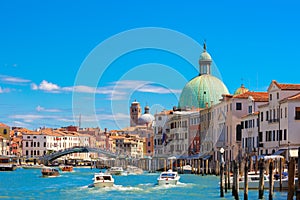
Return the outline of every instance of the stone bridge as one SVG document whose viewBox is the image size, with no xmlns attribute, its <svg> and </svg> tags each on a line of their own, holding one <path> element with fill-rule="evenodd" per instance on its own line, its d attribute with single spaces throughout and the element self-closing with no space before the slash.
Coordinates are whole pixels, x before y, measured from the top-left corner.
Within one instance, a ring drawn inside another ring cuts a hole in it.
<svg viewBox="0 0 300 200">
<path fill-rule="evenodd" d="M 77 146 L 72 148 L 66 149 L 62 151 L 55 152 L 51 154 L 47 155 L 45 155 L 39 159 L 46 165 L 49 161 L 50 162 L 58 158 L 69 154 L 76 153 L 82 153 L 93 152 L 102 154 L 112 158 L 116 158 L 117 156 L 117 155 L 111 152 L 98 148 L 85 147 L 81 146 Z"/>
</svg>

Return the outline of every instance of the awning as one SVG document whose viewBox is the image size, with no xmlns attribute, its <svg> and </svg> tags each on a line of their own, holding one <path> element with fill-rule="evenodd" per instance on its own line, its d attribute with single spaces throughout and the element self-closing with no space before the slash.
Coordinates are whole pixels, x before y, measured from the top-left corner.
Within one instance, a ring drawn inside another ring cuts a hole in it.
<svg viewBox="0 0 300 200">
<path fill-rule="evenodd" d="M 283 155 L 281 154 L 285 153 L 286 149 L 279 149 L 279 150 L 272 154 L 273 155 Z"/>
<path fill-rule="evenodd" d="M 298 149 L 290 149 L 289 152 L 289 157 L 292 157 L 297 158 L 298 156 Z"/>
<path fill-rule="evenodd" d="M 213 156 L 209 154 L 210 155 L 206 155 L 201 159 L 206 160 L 207 160 L 211 158 Z"/>
</svg>

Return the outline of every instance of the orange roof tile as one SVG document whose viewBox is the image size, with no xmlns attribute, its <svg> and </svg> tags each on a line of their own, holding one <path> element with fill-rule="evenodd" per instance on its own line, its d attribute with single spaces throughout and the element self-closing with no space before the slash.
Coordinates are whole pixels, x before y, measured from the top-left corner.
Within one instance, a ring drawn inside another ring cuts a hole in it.
<svg viewBox="0 0 300 200">
<path fill-rule="evenodd" d="M 282 103 L 287 101 L 290 100 L 300 100 L 300 93 L 298 93 L 296 94 L 281 100 L 280 102 Z"/>
<path fill-rule="evenodd" d="M 0 122 L 0 127 L 9 127 L 9 126 L 5 124 Z"/>
<path fill-rule="evenodd" d="M 278 83 L 277 81 L 273 80 L 272 82 L 277 85 L 277 87 L 281 89 L 282 90 L 300 90 L 300 84 L 286 84 Z"/>
<path fill-rule="evenodd" d="M 300 100 L 300 93 L 297 94 L 292 96 L 291 96 L 286 99 L 290 100 Z"/>
<path fill-rule="evenodd" d="M 252 96 L 254 99 L 254 101 L 259 102 L 268 102 L 268 100 L 269 96 L 267 92 L 249 92 L 249 91 L 242 94 L 236 95 L 235 94 L 234 98 L 239 98 L 246 99 L 250 96 Z"/>
</svg>

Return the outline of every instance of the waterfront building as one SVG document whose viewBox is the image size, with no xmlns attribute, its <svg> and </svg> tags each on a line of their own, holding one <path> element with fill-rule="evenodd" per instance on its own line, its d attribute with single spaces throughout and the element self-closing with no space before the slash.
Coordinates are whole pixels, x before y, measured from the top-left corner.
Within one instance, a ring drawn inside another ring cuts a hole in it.
<svg viewBox="0 0 300 200">
<path fill-rule="evenodd" d="M 202 109 L 196 109 L 195 111 L 190 113 L 189 117 L 188 128 L 189 145 L 188 146 L 188 155 L 196 155 L 200 153 L 200 147 L 201 139 L 203 138 L 201 135 L 200 115 L 200 113 Z"/>
<path fill-rule="evenodd" d="M 45 128 L 39 129 L 35 131 L 27 130 L 29 129 L 22 129 L 17 131 L 22 132 L 22 152 L 23 156 L 30 158 L 38 157 L 47 154 L 54 152 L 60 151 L 77 146 L 90 146 L 90 136 L 82 134 L 72 131 L 65 131 L 64 129 L 60 130 L 56 129 Z M 87 160 L 90 156 L 89 154 L 77 153 L 73 153 L 75 154 L 68 155 L 67 158 L 78 159 L 83 159 Z"/>
<path fill-rule="evenodd" d="M 173 112 L 172 110 L 164 110 L 159 113 L 157 113 L 154 115 L 155 119 L 153 123 L 154 139 L 154 154 L 153 156 L 158 158 L 160 157 L 164 157 L 164 155 L 167 155 L 166 146 L 167 145 L 169 140 L 168 135 L 170 131 L 170 128 L 169 128 L 167 123 Z"/>
<path fill-rule="evenodd" d="M 10 127 L 7 125 L 3 123 L 0 123 L 0 136 L 1 136 L 7 139 L 10 139 Z"/>
<path fill-rule="evenodd" d="M 288 158 L 289 154 L 288 149 L 294 149 L 300 147 L 300 139 L 299 135 L 300 123 L 300 84 L 283 84 L 273 80 L 268 88 L 269 101 L 265 105 L 259 106 L 260 114 L 260 130 L 259 134 L 260 144 L 260 154 L 281 154 Z"/>
<path fill-rule="evenodd" d="M 123 156 L 132 159 L 137 159 L 142 158 L 144 157 L 143 150 L 144 143 L 144 139 L 139 137 L 137 134 L 133 134 L 129 135 L 130 134 L 124 134 L 120 133 L 120 135 L 109 136 L 114 141 L 116 148 L 116 153 L 121 156 Z"/>
<path fill-rule="evenodd" d="M 4 138 L 6 137 L 0 136 L 0 156 L 3 155 L 9 155 L 9 150 L 8 152 L 9 146 L 9 139 Z"/>
<path fill-rule="evenodd" d="M 11 154 L 10 149 L 10 127 L 7 125 L 3 123 L 0 123 L 0 138 L 1 136 L 0 143 L 1 143 L 0 146 L 0 155 L 9 155 Z"/>
</svg>

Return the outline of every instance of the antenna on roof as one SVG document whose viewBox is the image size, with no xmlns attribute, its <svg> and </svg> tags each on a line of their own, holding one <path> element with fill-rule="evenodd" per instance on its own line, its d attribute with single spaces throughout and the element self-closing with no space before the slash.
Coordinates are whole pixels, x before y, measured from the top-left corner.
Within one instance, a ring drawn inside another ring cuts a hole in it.
<svg viewBox="0 0 300 200">
<path fill-rule="evenodd" d="M 81 113 L 79 116 L 79 128 L 81 128 Z"/>
</svg>

